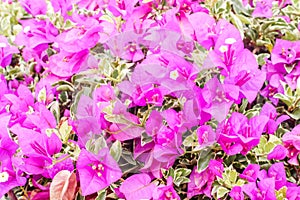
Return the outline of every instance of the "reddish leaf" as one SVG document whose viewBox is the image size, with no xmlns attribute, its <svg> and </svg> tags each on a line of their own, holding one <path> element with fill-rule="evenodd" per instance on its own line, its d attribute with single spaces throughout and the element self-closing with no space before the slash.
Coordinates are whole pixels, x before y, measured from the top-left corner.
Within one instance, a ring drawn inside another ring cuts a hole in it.
<svg viewBox="0 0 300 200">
<path fill-rule="evenodd" d="M 53 180 L 50 186 L 50 200 L 70 200 L 74 199 L 75 195 L 76 187 L 77 186 L 76 175 L 73 173 L 71 173 L 67 170 L 63 170 L 59 172 L 58 172 L 53 179 Z"/>
</svg>

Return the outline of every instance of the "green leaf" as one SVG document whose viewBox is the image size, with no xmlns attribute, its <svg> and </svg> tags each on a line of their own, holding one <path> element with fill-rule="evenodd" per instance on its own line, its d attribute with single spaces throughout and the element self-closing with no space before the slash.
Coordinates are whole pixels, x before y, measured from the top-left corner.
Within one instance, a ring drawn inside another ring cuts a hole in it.
<svg viewBox="0 0 300 200">
<path fill-rule="evenodd" d="M 106 147 L 107 147 L 106 141 L 105 140 L 103 136 L 101 135 L 97 135 L 98 138 L 95 139 L 93 138 L 89 140 L 88 141 L 85 146 L 86 146 L 86 149 L 91 152 L 97 155 L 100 150 Z"/>
<path fill-rule="evenodd" d="M 226 194 L 230 191 L 226 188 L 221 186 L 222 187 L 218 187 L 217 192 L 217 199 L 219 199 L 225 196 L 225 194 Z"/>
<path fill-rule="evenodd" d="M 145 133 L 147 132 L 143 132 L 141 138 L 141 145 L 144 146 L 144 145 L 149 143 L 153 141 L 153 138 L 150 136 Z"/>
<path fill-rule="evenodd" d="M 289 116 L 296 120 L 299 120 L 300 118 L 300 108 L 296 108 L 292 113 L 288 113 Z"/>
<path fill-rule="evenodd" d="M 258 145 L 256 149 L 256 153 L 263 154 L 264 150 L 264 146 L 266 145 L 268 141 L 267 140 L 263 135 L 260 139 L 260 143 Z"/>
<path fill-rule="evenodd" d="M 57 87 L 56 90 L 59 91 L 69 91 L 74 92 L 74 88 L 73 88 L 68 85 L 61 85 Z"/>
<path fill-rule="evenodd" d="M 243 100 L 242 98 L 242 104 L 239 108 L 239 112 L 242 113 L 244 113 L 246 109 L 248 104 L 248 100 L 244 98 Z"/>
<path fill-rule="evenodd" d="M 242 38 L 244 38 L 244 29 L 242 21 L 234 14 L 231 12 L 230 13 L 230 20 L 237 28 L 240 32 Z"/>
<path fill-rule="evenodd" d="M 271 142 L 269 142 L 264 146 L 264 150 L 263 153 L 267 154 L 271 152 L 274 148 L 274 147 L 277 145 Z"/>
<path fill-rule="evenodd" d="M 54 115 L 57 122 L 59 122 L 60 118 L 60 110 L 59 103 L 58 101 L 54 101 L 49 104 L 50 109 L 49 109 L 53 114 Z"/>
<path fill-rule="evenodd" d="M 78 192 L 76 198 L 76 200 L 85 200 L 85 197 L 80 194 L 80 192 Z"/>
<path fill-rule="evenodd" d="M 106 115 L 104 116 L 107 121 L 114 123 L 126 124 L 130 125 L 127 123 L 131 121 L 129 121 L 122 115 L 112 114 L 108 114 L 110 115 Z"/>
<path fill-rule="evenodd" d="M 287 64 L 284 64 L 284 68 L 286 69 L 287 73 L 289 73 L 293 70 L 296 65 L 296 63 L 294 64 L 289 64 L 291 65 Z"/>
<path fill-rule="evenodd" d="M 176 169 L 174 173 L 175 175 L 175 177 L 187 176 L 191 173 L 191 169 L 183 168 L 179 168 L 177 169 Z"/>
<path fill-rule="evenodd" d="M 110 149 L 110 153 L 114 159 L 118 162 L 121 156 L 122 152 L 122 146 L 120 141 L 118 140 L 116 140 L 112 145 Z"/>
<path fill-rule="evenodd" d="M 72 131 L 72 126 L 70 126 L 68 125 L 68 121 L 63 121 L 63 122 L 59 128 L 59 134 L 60 138 L 64 144 L 67 143 Z"/>
<path fill-rule="evenodd" d="M 9 36 L 10 34 L 10 29 L 11 25 L 10 20 L 11 17 L 9 16 L 5 16 L 7 17 L 2 18 L 0 23 L 0 31 L 1 29 L 0 33 L 6 36 Z"/>
<path fill-rule="evenodd" d="M 242 2 L 243 1 L 235 0 L 231 0 L 230 3 L 231 1 L 231 5 L 233 8 L 234 13 L 243 13 L 244 15 L 243 15 L 241 14 L 240 15 L 249 20 L 251 19 L 251 17 L 245 16 L 246 15 L 249 15 L 249 11 L 245 8 Z M 247 24 L 243 21 L 242 19 L 243 23 Z"/>
<path fill-rule="evenodd" d="M 234 183 L 232 184 L 236 183 L 237 178 L 238 174 L 235 170 L 230 170 L 232 171 L 229 171 L 228 177 L 231 183 Z"/>
<path fill-rule="evenodd" d="M 195 132 L 192 133 L 192 134 L 188 136 L 184 139 L 183 144 L 185 147 L 197 146 L 199 145 L 197 136 Z"/>
<path fill-rule="evenodd" d="M 210 148 L 206 148 L 206 149 L 201 150 L 199 154 L 199 157 L 197 163 L 197 169 L 199 173 L 203 171 L 207 168 L 209 163 L 213 156 L 213 154 Z"/>
<path fill-rule="evenodd" d="M 138 171 L 139 167 L 141 167 L 141 165 L 135 161 L 135 160 L 131 152 L 123 149 L 122 152 L 122 154 L 118 162 L 119 165 L 123 173 L 134 173 Z"/>
<path fill-rule="evenodd" d="M 293 41 L 296 41 L 297 40 L 299 36 L 299 32 L 294 31 L 290 30 L 286 30 L 282 39 Z"/>
<path fill-rule="evenodd" d="M 266 60 L 265 59 L 270 57 L 270 54 L 266 53 L 261 53 L 263 54 L 259 54 L 257 57 L 258 64 L 261 66 L 265 64 L 266 62 Z"/>
<path fill-rule="evenodd" d="M 274 143 L 275 145 L 280 144 L 282 143 L 281 139 L 274 135 L 270 134 L 267 136 L 269 136 L 269 140 L 267 141 Z"/>
<path fill-rule="evenodd" d="M 236 183 L 236 185 L 241 186 L 245 184 L 245 181 L 243 179 L 239 179 Z"/>
<path fill-rule="evenodd" d="M 289 97 L 283 94 L 279 93 L 276 94 L 272 97 L 280 99 L 283 103 L 284 102 L 287 106 L 291 106 L 293 103 L 293 99 L 292 99 Z"/>
<path fill-rule="evenodd" d="M 98 195 L 95 200 L 105 200 L 106 199 L 107 191 L 108 190 L 104 189 L 100 191 L 99 190 Z"/>
<path fill-rule="evenodd" d="M 236 14 L 236 15 L 240 20 L 242 23 L 248 25 L 252 23 L 252 22 L 251 18 L 240 14 Z"/>
<path fill-rule="evenodd" d="M 285 186 L 284 185 L 281 189 L 280 187 L 280 190 L 274 192 L 276 192 L 276 199 L 279 200 L 285 200 L 286 198 L 287 187 Z"/>
<path fill-rule="evenodd" d="M 292 0 L 292 3 L 295 8 L 298 8 L 299 11 L 300 5 L 300 0 Z"/>
<path fill-rule="evenodd" d="M 167 179 L 170 175 L 173 179 L 174 181 L 175 178 L 175 173 L 173 168 L 172 167 L 167 170 L 162 168 L 161 171 L 165 179 Z"/>
<path fill-rule="evenodd" d="M 179 187 L 181 184 L 188 183 L 190 182 L 190 179 L 186 177 L 180 177 L 174 180 L 174 184 Z"/>
</svg>

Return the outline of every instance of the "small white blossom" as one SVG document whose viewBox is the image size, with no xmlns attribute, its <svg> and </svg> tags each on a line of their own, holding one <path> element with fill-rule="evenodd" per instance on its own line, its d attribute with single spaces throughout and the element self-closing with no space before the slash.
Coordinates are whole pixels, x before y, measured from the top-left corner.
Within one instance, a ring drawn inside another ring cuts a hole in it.
<svg viewBox="0 0 300 200">
<path fill-rule="evenodd" d="M 235 43 L 237 41 L 233 38 L 227 38 L 225 41 L 225 43 L 230 45 Z"/>
<path fill-rule="evenodd" d="M 5 172 L 1 172 L 0 175 L 0 183 L 7 182 L 9 177 L 9 174 L 8 173 L 4 171 Z"/>
</svg>

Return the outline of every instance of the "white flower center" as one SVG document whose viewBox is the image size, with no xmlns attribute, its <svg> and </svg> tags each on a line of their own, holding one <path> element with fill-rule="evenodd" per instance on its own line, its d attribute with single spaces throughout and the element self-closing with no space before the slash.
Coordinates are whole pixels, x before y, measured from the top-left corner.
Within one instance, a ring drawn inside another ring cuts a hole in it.
<svg viewBox="0 0 300 200">
<path fill-rule="evenodd" d="M 227 51 L 228 51 L 228 47 L 224 45 L 222 45 L 222 47 L 221 45 L 219 49 L 221 53 L 223 53 Z"/>
<path fill-rule="evenodd" d="M 236 42 L 237 41 L 233 38 L 227 38 L 225 41 L 225 43 L 230 45 Z"/>
<path fill-rule="evenodd" d="M 170 78 L 174 80 L 176 80 L 177 79 L 179 75 L 177 70 L 174 70 L 170 72 Z"/>
<path fill-rule="evenodd" d="M 25 26 L 27 27 L 24 27 L 23 31 L 25 32 L 23 33 L 28 33 L 30 30 L 30 26 Z"/>
<path fill-rule="evenodd" d="M 0 175 L 0 183 L 7 182 L 9 177 L 9 174 L 8 173 L 4 171 L 5 172 L 1 172 Z"/>
</svg>

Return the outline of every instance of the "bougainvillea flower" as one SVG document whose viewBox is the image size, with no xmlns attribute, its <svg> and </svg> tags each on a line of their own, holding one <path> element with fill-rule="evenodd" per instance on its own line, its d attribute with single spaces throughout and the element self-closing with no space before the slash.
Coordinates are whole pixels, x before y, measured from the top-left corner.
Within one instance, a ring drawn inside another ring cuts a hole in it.
<svg viewBox="0 0 300 200">
<path fill-rule="evenodd" d="M 31 92 L 30 91 L 25 85 L 20 85 L 15 93 L 16 94 L 9 93 L 4 95 L 5 99 L 7 99 L 9 103 L 10 107 L 10 113 L 12 114 L 11 121 L 11 125 L 14 123 L 19 122 L 23 122 L 26 118 L 26 112 L 29 111 L 30 107 L 34 107 L 34 99 Z"/>
<path fill-rule="evenodd" d="M 299 63 L 295 66 L 294 66 L 292 71 L 288 73 L 289 74 L 283 73 L 287 75 L 284 76 L 285 83 L 286 82 L 292 90 L 296 90 L 298 82 L 300 81 L 299 76 L 300 78 L 300 63 Z"/>
<path fill-rule="evenodd" d="M 200 44 L 207 49 L 215 45 L 216 35 L 214 31 L 216 24 L 215 19 L 211 16 L 203 12 L 197 12 L 190 15 L 188 15 L 188 19 L 195 31 L 196 38 L 199 43 Z M 202 25 L 200 28 L 199 24 L 203 24 Z"/>
<path fill-rule="evenodd" d="M 161 61 L 165 62 L 165 63 L 170 71 L 172 72 L 176 70 L 177 71 L 179 76 L 178 78 L 176 78 L 173 76 L 169 76 L 169 78 L 170 78 L 177 81 L 179 83 L 183 81 L 191 80 L 195 80 L 197 77 L 198 72 L 199 74 L 199 68 L 195 65 L 190 62 L 189 62 L 182 57 L 178 55 L 181 55 L 179 54 L 171 53 L 167 51 L 162 51 L 161 54 L 162 54 L 160 57 Z M 183 77 L 185 79 L 179 78 L 179 77 Z"/>
<path fill-rule="evenodd" d="M 248 120 L 247 117 L 242 114 L 234 112 L 231 116 L 227 121 L 223 121 L 219 126 L 217 130 L 220 135 L 218 141 L 225 152 L 229 155 L 234 155 L 241 152 L 244 156 L 249 151 L 255 146 L 259 144 L 260 137 L 266 124 L 269 118 L 265 116 L 256 116 Z"/>
<path fill-rule="evenodd" d="M 290 118 L 286 115 L 283 115 L 278 118 L 277 119 L 277 114 L 276 110 L 274 106 L 267 102 L 267 104 L 266 102 L 262 108 L 261 112 L 261 116 L 262 115 L 269 117 L 269 120 L 265 128 L 265 131 L 270 134 L 274 134 L 274 133 L 277 129 L 278 125 L 282 122 Z"/>
<path fill-rule="evenodd" d="M 213 79 L 209 80 L 201 91 L 201 94 L 205 100 L 207 105 L 205 106 L 201 106 L 203 111 L 206 112 L 212 116 L 212 118 L 216 119 L 217 121 L 221 121 L 225 119 L 234 100 L 232 99 L 237 100 L 239 93 L 239 88 L 233 85 L 231 85 L 221 84 L 219 80 L 215 77 Z M 230 90 L 226 89 L 230 87 Z"/>
<path fill-rule="evenodd" d="M 233 200 L 244 200 L 244 194 L 242 190 L 241 186 L 233 186 L 233 187 L 230 192 L 229 195 L 232 199 L 233 197 Z"/>
<path fill-rule="evenodd" d="M 95 46 L 98 41 L 99 41 L 100 37 L 99 33 L 102 29 L 103 28 L 99 25 L 98 21 L 92 18 L 87 18 L 87 19 L 82 26 L 78 25 L 78 27 L 74 28 L 60 34 L 55 38 L 55 42 L 57 42 L 60 48 L 65 51 L 72 53 L 79 52 L 86 49 L 89 49 Z"/>
<path fill-rule="evenodd" d="M 45 1 L 43 0 L 19 0 L 20 4 L 22 5 L 26 12 L 33 15 L 34 16 L 38 15 L 42 15 L 46 14 L 47 10 L 47 5 Z"/>
<path fill-rule="evenodd" d="M 275 189 L 278 190 L 284 186 L 285 186 L 287 182 L 285 168 L 283 162 L 278 162 L 280 163 L 274 163 L 268 170 L 268 177 L 270 178 L 274 178 L 275 180 Z"/>
<path fill-rule="evenodd" d="M 75 53 L 71 53 L 64 51 L 62 51 L 50 57 L 49 62 L 48 69 L 55 75 L 61 77 L 69 77 L 76 73 L 80 71 L 81 68 L 85 62 L 88 57 L 89 53 L 90 52 L 86 49 L 83 50 Z"/>
<path fill-rule="evenodd" d="M 1 120 L 0 129 L 0 153 L 1 161 L 8 160 L 12 159 L 11 158 L 15 153 L 18 148 L 18 146 L 10 137 L 8 133 L 8 127 L 10 119 L 10 116 L 8 115 L 0 115 L 0 122 Z"/>
<path fill-rule="evenodd" d="M 197 167 L 194 168 L 190 176 L 190 181 L 188 185 L 187 197 L 190 198 L 196 195 L 200 194 L 204 194 L 209 197 L 211 197 L 211 193 L 212 185 L 216 177 L 217 176 L 222 177 L 222 175 L 224 168 L 222 163 L 216 160 L 210 160 L 209 167 L 207 167 L 204 171 L 200 172 L 197 171 Z"/>
<path fill-rule="evenodd" d="M 143 163 L 144 163 L 144 165 L 140 170 L 140 172 L 147 173 L 148 173 L 154 177 L 160 178 L 162 177 L 161 170 L 162 169 L 166 169 L 167 167 L 166 168 L 167 163 L 163 163 L 158 161 L 154 158 L 153 149 L 155 145 L 155 143 L 154 142 L 150 142 L 142 146 L 141 141 L 140 139 L 136 139 L 137 144 L 135 147 L 134 152 L 134 156 L 135 160 L 137 160 Z"/>
<path fill-rule="evenodd" d="M 136 34 L 132 31 L 128 31 L 130 32 L 126 32 L 116 35 L 117 36 L 111 38 L 107 41 L 107 45 L 114 55 L 122 58 L 128 60 L 135 62 L 144 58 L 144 55 L 142 51 L 141 45 L 146 45 L 144 40 L 143 39 L 140 35 Z"/>
<path fill-rule="evenodd" d="M 229 29 L 223 30 L 222 34 L 218 37 L 214 50 L 209 52 L 208 58 L 212 61 L 215 66 L 219 67 L 223 70 L 222 73 L 223 75 L 228 76 L 228 75 L 231 70 L 232 66 L 235 62 L 235 61 L 242 53 L 244 49 L 244 46 L 239 32 L 235 27 L 231 25 L 232 27 Z"/>
<path fill-rule="evenodd" d="M 163 143 L 161 144 L 157 143 L 154 147 L 153 152 L 153 158 L 160 162 L 161 162 L 166 164 L 166 168 L 168 168 L 172 166 L 176 160 L 176 159 L 179 155 L 183 154 L 183 150 L 178 146 L 177 141 L 179 140 L 178 144 L 179 143 L 182 143 L 181 142 L 180 138 L 176 135 L 172 140 L 168 139 L 167 141 L 163 141 Z"/>
<path fill-rule="evenodd" d="M 260 199 L 271 200 L 275 200 L 277 199 L 275 195 L 275 180 L 272 178 L 268 178 L 261 180 L 257 183 L 253 182 L 251 182 L 242 186 L 243 191 L 251 198 L 249 199 Z"/>
<path fill-rule="evenodd" d="M 190 176 L 190 181 L 188 184 L 188 186 L 187 197 L 190 198 L 196 195 L 200 194 L 204 194 L 209 197 L 211 197 L 211 194 L 212 184 L 215 178 L 210 172 L 207 168 L 205 171 L 199 173 L 195 167 Z"/>
<path fill-rule="evenodd" d="M 8 160 L 1 160 L 0 169 L 0 198 L 1 198 L 10 190 L 18 186 L 22 186 L 25 185 L 26 181 L 26 178 L 22 177 L 17 177 L 16 173 L 14 170 L 10 159 Z"/>
<path fill-rule="evenodd" d="M 168 199 L 179 200 L 180 198 L 180 197 L 175 190 L 173 186 L 173 179 L 170 175 L 167 180 L 167 185 L 160 185 L 154 190 L 153 195 L 153 199 L 155 200 Z"/>
<path fill-rule="evenodd" d="M 165 93 L 163 88 L 158 86 L 159 87 L 155 87 L 153 84 L 135 85 L 134 89 L 134 84 L 124 81 L 123 83 L 119 85 L 119 87 L 124 93 L 129 94 L 132 98 L 134 104 L 140 106 L 146 106 L 147 104 L 151 104 L 159 106 L 161 106 L 163 102 L 163 97 Z"/>
<path fill-rule="evenodd" d="M 7 160 L 11 159 L 11 158 L 14 154 L 18 148 L 18 146 L 7 134 L 6 136 L 1 134 L 0 139 L 0 154 L 1 160 Z"/>
<path fill-rule="evenodd" d="M 285 147 L 281 145 L 277 145 L 268 155 L 267 157 L 269 160 L 273 159 L 278 160 L 282 160 L 287 156 L 288 152 L 288 151 Z"/>
<path fill-rule="evenodd" d="M 236 76 L 229 77 L 225 79 L 224 83 L 231 84 L 239 87 L 239 91 L 240 90 L 238 99 L 234 102 L 238 103 L 241 102 L 241 98 L 246 98 L 250 103 L 254 101 L 257 95 L 257 94 L 263 85 L 266 76 L 265 73 L 257 69 L 251 70 L 253 71 L 241 70 L 240 68 L 240 70 Z M 252 65 L 257 65 L 257 63 L 252 61 Z M 248 61 L 244 61 L 247 63 L 251 63 L 248 58 Z M 244 57 L 243 56 L 242 54 L 239 58 L 240 58 Z"/>
<path fill-rule="evenodd" d="M 13 46 L 10 45 L 7 40 L 5 36 L 0 35 L 0 66 L 4 68 L 10 64 L 12 59 L 12 55 L 19 52 L 17 48 Z"/>
<path fill-rule="evenodd" d="M 215 176 L 222 178 L 222 173 L 223 175 L 224 168 L 223 163 L 222 165 L 223 160 L 217 160 L 211 159 L 213 160 L 210 160 L 208 167 L 212 174 Z"/>
<path fill-rule="evenodd" d="M 297 158 L 300 153 L 300 135 L 299 131 L 300 129 L 300 125 L 299 125 L 295 127 L 294 127 L 292 131 L 290 132 L 285 133 L 282 138 L 283 144 L 284 146 L 288 151 L 287 157 L 290 158 L 289 163 L 295 165 L 299 165 L 298 159 Z"/>
<path fill-rule="evenodd" d="M 272 64 L 279 64 L 277 63 L 289 64 L 293 63 L 295 61 L 300 59 L 300 42 L 298 41 L 291 41 L 279 39 L 277 39 L 274 47 L 272 51 L 271 56 Z"/>
<path fill-rule="evenodd" d="M 150 136 L 152 136 L 153 140 L 155 143 L 154 149 L 153 151 L 155 159 L 161 162 L 165 162 L 169 163 L 167 167 L 171 166 L 175 161 L 177 156 L 183 153 L 182 149 L 178 147 L 180 147 L 182 139 L 180 138 L 181 134 L 177 132 L 180 126 L 181 122 L 180 113 L 177 113 L 174 109 L 169 109 L 162 112 L 161 114 L 155 111 L 152 112 L 146 124 L 146 129 Z M 167 122 L 167 126 L 163 125 L 162 121 L 156 121 L 163 118 Z"/>
<path fill-rule="evenodd" d="M 79 8 L 84 8 L 88 10 L 94 10 L 100 7 L 101 8 L 106 8 L 108 2 L 104 1 L 97 1 L 95 2 L 91 0 L 75 0 L 77 1 L 73 1 L 78 5 Z"/>
<path fill-rule="evenodd" d="M 15 43 L 20 46 L 23 45 L 27 48 L 33 49 L 35 51 L 40 52 L 47 49 L 48 48 L 48 44 L 54 42 L 55 38 L 58 34 L 58 30 L 57 29 L 50 21 L 51 20 L 47 20 L 27 19 L 29 20 L 24 20 L 20 21 L 23 27 L 23 31 L 19 33 L 16 37 Z"/>
<path fill-rule="evenodd" d="M 44 176 L 49 178 L 51 176 L 48 174 L 53 174 L 52 170 L 54 170 L 53 166 L 56 164 L 53 156 L 58 153 L 59 153 L 62 147 L 62 143 L 58 136 L 54 133 L 48 136 L 44 133 L 40 133 L 33 130 L 21 127 L 18 123 L 11 128 L 12 132 L 18 136 L 18 143 L 21 150 L 21 154 L 25 156 L 24 158 L 20 158 L 18 167 L 23 171 L 29 174 L 40 174 Z M 64 163 L 67 164 L 67 162 Z"/>
<path fill-rule="evenodd" d="M 157 111 L 152 111 L 146 123 L 146 133 L 153 138 L 153 142 L 147 144 L 147 146 L 142 146 L 138 143 L 135 149 L 135 157 L 142 162 L 145 162 L 145 167 L 144 165 L 143 171 L 147 170 L 152 172 L 155 177 L 160 177 L 160 173 L 157 168 L 157 166 L 166 169 L 173 165 L 177 157 L 183 153 L 183 151 L 180 147 L 181 143 L 182 143 L 181 134 L 177 132 L 181 123 L 177 112 L 171 109 L 160 113 Z M 168 126 L 162 124 L 163 119 L 167 120 Z M 148 148 L 150 144 L 152 148 Z"/>
<path fill-rule="evenodd" d="M 93 94 L 94 94 L 94 101 L 99 102 L 106 102 L 114 99 L 115 98 L 115 94 L 112 86 L 108 85 L 102 85 L 98 88 L 96 88 Z"/>
<path fill-rule="evenodd" d="M 34 107 L 35 111 L 30 114 L 28 114 L 26 119 L 23 124 L 23 126 L 25 126 L 29 128 L 35 128 L 36 131 L 39 131 L 45 133 L 46 131 L 46 129 L 51 129 L 56 127 L 56 120 L 52 112 L 50 112 L 44 104 L 42 104 L 36 103 Z"/>
<path fill-rule="evenodd" d="M 118 100 L 115 103 L 115 107 L 114 107 L 112 115 L 106 115 L 105 118 L 108 121 L 113 122 L 108 125 L 109 126 L 107 130 L 111 135 L 112 138 L 121 141 L 123 141 L 139 137 L 141 136 L 143 129 L 140 125 L 141 122 L 140 122 L 138 117 L 129 112 L 128 112 L 127 108 L 123 103 Z M 115 116 L 119 116 L 121 120 L 114 120 Z"/>
<path fill-rule="evenodd" d="M 197 133 L 198 141 L 201 149 L 202 148 L 209 146 L 213 144 L 217 141 L 218 137 L 218 136 L 215 131 L 213 131 L 212 127 L 207 125 L 202 125 L 197 129 Z"/>
<path fill-rule="evenodd" d="M 268 98 L 274 105 L 277 105 L 279 100 L 278 98 L 274 98 L 274 96 L 277 92 L 278 94 L 278 88 L 276 88 L 268 84 L 265 88 L 260 91 L 260 94 L 264 97 Z"/>
<path fill-rule="evenodd" d="M 101 132 L 100 126 L 108 121 L 105 120 L 101 120 L 101 124 L 99 126 L 99 122 L 100 118 L 98 118 L 95 105 L 93 99 L 85 95 L 82 95 L 78 103 L 78 107 L 76 113 L 77 120 L 75 122 L 76 129 L 76 133 L 78 136 L 78 145 L 84 147 L 86 143 L 90 138 L 93 134 Z"/>
<path fill-rule="evenodd" d="M 299 199 L 300 195 L 300 187 L 295 184 L 296 185 L 292 185 L 287 188 L 286 197 L 287 199 L 291 200 L 295 200 Z"/>
<path fill-rule="evenodd" d="M 68 157 L 68 154 L 64 154 L 59 157 L 54 160 L 56 161 L 52 161 L 52 165 L 49 167 L 48 172 L 50 178 L 53 179 L 57 173 L 63 170 L 67 170 L 71 172 L 74 170 L 74 165 L 72 159 Z"/>
<path fill-rule="evenodd" d="M 249 164 L 245 169 L 241 175 L 240 173 L 240 177 L 247 180 L 247 181 L 251 182 L 255 182 L 258 176 L 259 170 L 260 170 L 260 166 L 256 164 Z"/>
<path fill-rule="evenodd" d="M 149 175 L 145 174 L 136 174 L 128 178 L 124 181 L 120 187 L 120 191 L 125 195 L 126 199 L 130 200 L 141 199 L 150 199 L 152 198 L 155 187 L 156 187 L 154 183 L 151 183 L 151 179 Z"/>
<path fill-rule="evenodd" d="M 163 124 L 162 123 L 163 117 L 160 112 L 159 112 L 155 110 L 153 110 L 150 115 L 148 119 L 147 120 L 145 127 L 146 131 L 147 134 L 151 136 L 155 136 L 157 133 L 159 129 Z"/>
<path fill-rule="evenodd" d="M 153 141 L 148 143 L 144 145 L 143 146 L 140 140 L 141 139 L 136 139 L 136 145 L 134 151 L 134 158 L 139 161 L 144 163 L 144 165 L 140 170 L 140 171 L 145 173 L 149 173 L 152 175 L 157 178 L 161 178 L 162 176 L 161 169 L 169 169 L 174 163 L 177 157 L 183 153 L 183 151 L 176 146 L 173 141 L 171 141 L 163 146 L 159 144 L 155 144 L 155 142 Z"/>
<path fill-rule="evenodd" d="M 84 196 L 92 194 L 105 188 L 122 177 L 122 172 L 117 163 L 110 154 L 108 148 L 104 148 L 99 151 L 97 155 L 94 154 L 84 149 L 82 149 L 78 158 L 77 164 L 77 168 L 79 175 L 81 186 L 82 195 Z"/>
<path fill-rule="evenodd" d="M 252 14 L 253 17 L 264 17 L 269 18 L 273 16 L 272 11 L 272 4 L 273 0 L 258 0 L 257 2 L 256 0 L 256 5 L 255 9 Z"/>
<path fill-rule="evenodd" d="M 37 84 L 35 88 L 35 97 L 37 100 L 37 101 L 46 105 L 47 105 L 52 102 L 57 91 L 56 92 L 56 87 L 53 87 L 52 84 L 57 81 L 58 77 L 49 75 L 49 76 L 46 77 L 41 79 Z"/>
<path fill-rule="evenodd" d="M 64 19 L 67 19 L 71 17 L 68 15 L 68 11 L 72 10 L 72 2 L 74 1 L 70 0 L 50 0 L 52 6 L 55 12 L 59 13 L 59 11 L 61 15 L 62 15 Z"/>
</svg>

